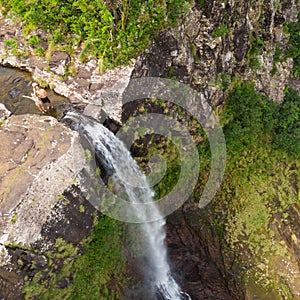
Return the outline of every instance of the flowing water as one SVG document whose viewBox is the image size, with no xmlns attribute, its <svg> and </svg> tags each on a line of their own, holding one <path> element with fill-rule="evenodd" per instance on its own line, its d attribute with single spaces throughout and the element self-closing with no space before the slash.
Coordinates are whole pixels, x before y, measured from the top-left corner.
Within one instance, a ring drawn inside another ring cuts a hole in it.
<svg viewBox="0 0 300 300">
<path fill-rule="evenodd" d="M 174 300 L 191 299 L 186 293 L 182 292 L 180 288 L 172 276 L 169 264 L 167 258 L 167 250 L 164 242 L 166 234 L 165 231 L 165 222 L 153 200 L 154 192 L 149 186 L 145 175 L 140 171 L 136 161 L 132 158 L 130 153 L 122 142 L 111 132 L 95 120 L 85 116 L 74 113 L 67 113 L 65 119 L 70 119 L 76 124 L 75 128 L 79 133 L 79 135 L 85 138 L 95 149 L 95 153 L 101 153 L 101 161 L 106 169 L 113 170 L 113 180 L 115 184 L 122 184 L 128 196 L 129 201 L 128 204 L 133 210 L 141 225 L 145 242 L 144 249 L 147 249 L 147 255 L 151 269 L 149 273 L 150 279 L 156 290 L 157 298 L 168 300 Z M 151 209 L 146 211 L 142 209 L 137 209 L 133 203 L 144 203 L 146 202 L 151 205 Z M 154 219 L 159 221 L 147 222 Z"/>
<path fill-rule="evenodd" d="M 153 191 L 148 185 L 146 177 L 139 169 L 138 165 L 132 158 L 130 153 L 122 142 L 103 126 L 90 118 L 73 113 L 69 113 L 66 117 L 75 119 L 79 125 L 76 129 L 92 144 L 96 151 L 101 154 L 101 160 L 106 168 L 112 170 L 113 175 L 112 178 L 116 184 L 121 183 L 125 190 L 131 203 L 147 202 L 151 203 L 151 209 L 146 211 L 132 207 L 137 218 L 141 224 L 144 238 L 144 249 L 147 249 L 147 256 L 149 260 L 151 269 L 149 273 L 150 280 L 156 290 L 156 294 L 159 299 L 170 300 L 192 299 L 186 293 L 182 292 L 180 288 L 172 276 L 167 259 L 167 252 L 164 242 L 166 234 L 164 229 L 165 221 L 153 201 Z M 29 73 L 12 68 L 0 67 L 0 103 L 2 103 L 14 114 L 41 114 L 32 100 L 21 97 L 24 95 L 29 95 L 32 91 L 31 84 L 33 81 Z M 59 118 L 70 104 L 67 99 L 49 91 L 49 96 L 56 110 L 45 113 Z M 151 222 L 144 222 L 150 219 L 154 219 L 159 221 Z"/>
</svg>

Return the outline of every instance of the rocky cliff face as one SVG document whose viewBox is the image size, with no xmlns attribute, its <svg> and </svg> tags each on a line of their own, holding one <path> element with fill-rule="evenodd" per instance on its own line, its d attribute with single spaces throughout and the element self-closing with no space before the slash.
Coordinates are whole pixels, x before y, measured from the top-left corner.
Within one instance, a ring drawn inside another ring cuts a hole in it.
<svg viewBox="0 0 300 300">
<path fill-rule="evenodd" d="M 250 80 L 255 82 L 256 90 L 266 95 L 275 102 L 283 102 L 285 86 L 290 85 L 299 90 L 299 78 L 292 76 L 293 62 L 291 58 L 278 59 L 278 52 L 283 51 L 287 48 L 289 37 L 284 28 L 286 22 L 296 22 L 299 9 L 299 1 L 199 1 L 176 29 L 164 30 L 137 60 L 132 77 L 151 76 L 167 77 L 189 84 L 205 96 L 217 108 L 223 102 L 228 87 L 233 77 L 239 80 Z M 194 300 L 209 297 L 213 299 L 257 299 L 280 299 L 279 293 L 287 293 L 291 299 L 299 298 L 299 285 L 298 244 L 297 231 L 299 214 L 297 205 L 289 210 L 294 211 L 286 222 L 277 215 L 273 217 L 279 222 L 272 226 L 277 240 L 284 246 L 289 258 L 284 258 L 279 254 L 274 256 L 274 263 L 268 271 L 275 279 L 280 275 L 289 292 L 285 291 L 286 287 L 276 286 L 269 296 L 263 291 L 259 291 L 257 283 L 247 287 L 244 295 L 237 279 L 245 267 L 237 267 L 239 271 L 233 271 L 232 267 L 236 264 L 236 258 L 228 253 L 223 242 L 217 239 L 218 226 L 215 226 L 210 208 L 200 212 L 195 203 L 189 203 L 184 206 L 183 210 L 169 217 L 168 236 L 167 242 L 170 250 L 170 256 L 176 270 L 182 277 L 186 290 L 190 292 Z M 219 279 L 214 283 L 218 272 L 226 279 L 226 284 Z M 276 264 L 280 265 L 282 272 L 276 276 Z M 208 282 L 218 289 L 210 288 L 206 285 Z M 226 290 L 219 287 L 225 284 Z M 208 274 L 215 274 L 210 279 Z M 206 221 L 212 217 L 211 223 Z M 217 294 L 221 290 L 223 295 Z"/>
<path fill-rule="evenodd" d="M 229 1 L 197 1 L 191 11 L 184 18 L 177 28 L 163 30 L 132 66 L 124 67 L 103 74 L 99 73 L 96 61 L 92 60 L 85 64 L 71 57 L 65 51 L 52 51 L 46 61 L 33 55 L 31 48 L 26 49 L 27 57 L 13 55 L 12 50 L 5 46 L 4 41 L 15 37 L 22 43 L 21 24 L 15 25 L 8 20 L 0 19 L 1 30 L 0 53 L 1 63 L 29 70 L 38 82 L 48 84 L 57 92 L 70 98 L 73 103 L 88 103 L 86 110 L 96 116 L 101 108 L 114 119 L 120 122 L 121 110 L 121 95 L 130 77 L 155 76 L 172 78 L 188 84 L 195 88 L 208 98 L 216 107 L 223 102 L 226 89 L 233 77 L 252 80 L 256 83 L 256 89 L 265 94 L 275 101 L 282 102 L 286 85 L 290 84 L 299 89 L 299 80 L 292 76 L 293 61 L 289 58 L 280 60 L 276 58 L 277 48 L 285 50 L 289 38 L 284 29 L 285 22 L 295 21 L 299 10 L 299 1 Z M 20 281 L 18 275 L 7 277 L 7 269 L 14 267 L 29 266 L 36 260 L 40 268 L 45 267 L 46 263 L 42 255 L 32 259 L 28 259 L 33 253 L 18 249 L 14 243 L 29 245 L 42 241 L 45 232 L 58 232 L 52 224 L 70 224 L 78 229 L 72 241 L 77 242 L 83 235 L 88 233 L 92 225 L 87 216 L 87 231 L 80 227 L 75 213 L 81 200 L 77 203 L 72 213 L 72 223 L 64 213 L 59 220 L 53 215 L 57 209 L 65 211 L 63 200 L 59 197 L 71 183 L 75 171 L 68 168 L 71 159 L 70 150 L 75 138 L 71 132 L 51 119 L 26 116 L 11 119 L 0 131 L 6 144 L 1 151 L 4 158 L 2 196 L 0 205 L 3 212 L 0 228 L 3 228 L 1 264 L 6 267 L 1 274 L 3 290 L 9 293 L 1 296 L 8 299 L 15 283 Z M 194 299 L 234 299 L 255 298 L 250 292 L 245 293 L 242 285 L 234 279 L 238 276 L 230 269 L 235 257 L 225 256 L 223 247 L 208 212 L 200 211 L 196 203 L 191 201 L 168 219 L 168 233 L 167 242 L 174 270 L 179 274 L 178 279 Z M 278 223 L 275 227 L 276 234 L 289 245 L 290 252 L 294 256 L 292 272 L 298 273 L 299 257 L 298 235 L 299 213 L 297 208 L 291 208 L 290 224 L 283 222 L 279 216 L 274 216 Z M 297 299 L 299 290 L 298 284 L 286 277 L 293 298 Z M 63 170 L 55 185 L 51 184 L 53 178 Z M 80 199 L 79 192 L 73 190 L 73 199 Z M 14 145 L 16 139 L 24 143 Z M 37 32 L 43 41 L 43 32 Z M 5 242 L 11 246 L 2 247 Z M 23 51 L 21 43 L 18 49 Z M 75 72 L 69 72 L 74 66 Z M 39 173 L 39 180 L 34 180 Z M 21 259 L 20 266 L 17 259 Z"/>
<path fill-rule="evenodd" d="M 291 58 L 277 62 L 275 56 L 276 48 L 286 49 L 289 38 L 283 27 L 285 22 L 296 22 L 300 4 L 295 1 L 259 1 L 255 2 L 243 1 L 203 1 L 205 4 L 196 4 L 177 29 L 163 31 L 143 54 L 137 60 L 133 74 L 134 77 L 147 76 L 157 76 L 173 78 L 189 84 L 200 91 L 204 90 L 214 104 L 219 104 L 223 97 L 223 90 L 222 86 L 230 76 L 236 76 L 242 79 L 255 80 L 257 90 L 266 94 L 274 101 L 282 102 L 284 96 L 283 92 L 286 85 L 291 82 L 293 62 Z M 272 71 L 276 64 L 276 73 Z"/>
<path fill-rule="evenodd" d="M 240 282 L 230 275 L 226 269 L 224 262 L 222 244 L 216 232 L 210 229 L 210 223 L 213 220 L 209 218 L 209 213 L 203 213 L 197 206 L 197 204 L 190 201 L 179 210 L 168 217 L 167 230 L 168 234 L 166 239 L 169 251 L 169 256 L 172 263 L 174 272 L 178 277 L 178 281 L 181 285 L 190 295 L 194 299 L 244 299 L 244 289 Z"/>
<path fill-rule="evenodd" d="M 32 276 L 38 271 L 47 267 L 48 262 L 43 253 L 53 248 L 57 238 L 62 238 L 66 241 L 76 244 L 89 234 L 93 226 L 92 209 L 88 204 L 84 203 L 87 208 L 83 214 L 78 207 L 83 204 L 78 191 L 71 188 L 76 176 L 76 171 L 80 164 L 81 151 L 78 145 L 77 135 L 52 117 L 42 117 L 35 115 L 20 115 L 11 117 L 1 125 L 0 132 L 1 145 L 0 192 L 0 249 L 1 253 L 0 266 L 0 297 L 6 299 L 18 299 L 22 298 L 19 290 L 24 276 Z"/>
<path fill-rule="evenodd" d="M 69 130 L 65 128 L 54 119 L 50 117 L 39 117 L 27 115 L 20 116 L 12 116 L 7 123 L 3 124 L 0 132 L 2 141 L 1 154 L 2 161 L 1 174 L 1 186 L 0 190 L 1 198 L 1 215 L 2 225 L 1 230 L 4 234 L 2 237 L 2 243 L 6 242 L 13 243 L 20 243 L 24 245 L 29 245 L 37 241 L 40 237 L 42 227 L 57 201 L 58 197 L 71 183 L 75 176 L 75 169 L 70 168 L 73 164 L 73 151 L 75 135 Z M 25 226 L 29 226 L 27 230 L 23 230 Z"/>
</svg>

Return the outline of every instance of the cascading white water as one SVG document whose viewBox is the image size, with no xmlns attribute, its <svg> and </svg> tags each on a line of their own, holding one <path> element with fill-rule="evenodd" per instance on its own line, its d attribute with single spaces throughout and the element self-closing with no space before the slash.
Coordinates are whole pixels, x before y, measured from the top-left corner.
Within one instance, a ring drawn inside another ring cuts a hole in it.
<svg viewBox="0 0 300 300">
<path fill-rule="evenodd" d="M 147 211 L 142 209 L 137 209 L 135 205 L 131 206 L 141 225 L 148 249 L 147 253 L 152 270 L 151 271 L 152 280 L 161 298 L 168 300 L 174 300 L 191 299 L 186 293 L 182 292 L 180 288 L 172 276 L 170 271 L 170 267 L 167 260 L 167 251 L 164 242 L 166 234 L 164 229 L 165 221 L 161 215 L 153 199 L 154 193 L 147 182 L 146 176 L 140 171 L 136 161 L 132 158 L 130 153 L 122 141 L 117 138 L 114 134 L 95 120 L 85 116 L 74 113 L 68 113 L 65 118 L 70 119 L 76 122 L 76 127 L 80 135 L 84 136 L 101 156 L 102 163 L 108 168 L 114 170 L 113 179 L 115 183 L 121 183 L 125 189 L 129 199 L 128 206 L 132 203 L 148 203 L 152 206 Z M 147 220 L 154 220 L 158 220 L 153 222 L 147 222 Z M 151 212 L 151 216 L 147 215 Z"/>
</svg>

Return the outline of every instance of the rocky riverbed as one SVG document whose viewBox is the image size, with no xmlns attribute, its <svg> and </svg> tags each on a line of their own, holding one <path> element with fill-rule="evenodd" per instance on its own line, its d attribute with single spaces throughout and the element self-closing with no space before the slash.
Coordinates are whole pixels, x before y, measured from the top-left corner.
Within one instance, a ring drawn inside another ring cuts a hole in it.
<svg viewBox="0 0 300 300">
<path fill-rule="evenodd" d="M 16 115 L 25 114 L 42 114 L 35 105 L 33 101 L 27 98 L 22 97 L 25 96 L 29 96 L 32 92 L 32 85 L 33 80 L 29 72 L 22 71 L 18 69 L 14 68 L 0 67 L 0 78 L 1 90 L 0 95 L 1 99 L 1 103 L 4 104 L 11 113 Z M 60 118 L 65 110 L 69 109 L 70 105 L 70 101 L 66 98 L 59 95 L 50 89 L 48 92 L 48 96 L 55 108 L 55 109 L 48 111 L 46 114 L 55 118 Z"/>
</svg>

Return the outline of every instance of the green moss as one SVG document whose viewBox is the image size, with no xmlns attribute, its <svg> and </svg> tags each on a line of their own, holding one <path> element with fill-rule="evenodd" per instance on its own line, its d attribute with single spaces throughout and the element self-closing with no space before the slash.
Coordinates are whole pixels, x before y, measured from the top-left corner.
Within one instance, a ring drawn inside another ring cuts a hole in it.
<svg viewBox="0 0 300 300">
<path fill-rule="evenodd" d="M 120 297 L 120 293 L 122 286 L 126 283 L 126 278 L 124 269 L 126 264 L 126 260 L 122 248 L 120 241 L 123 231 L 121 223 L 106 217 L 101 217 L 92 234 L 89 239 L 85 242 L 84 249 L 84 254 L 77 258 L 75 263 L 73 266 L 73 271 L 75 271 L 74 282 L 70 299 L 90 299 L 91 295 L 93 295 L 94 299 L 115 299 Z"/>
<path fill-rule="evenodd" d="M 251 57 L 249 60 L 249 67 L 253 70 L 261 70 L 261 65 L 260 61 L 258 57 Z"/>
<path fill-rule="evenodd" d="M 5 49 L 8 50 L 13 50 L 17 48 L 18 44 L 17 40 L 14 38 L 12 39 L 7 39 L 3 41 Z"/>
<path fill-rule="evenodd" d="M 290 208 L 297 205 L 300 176 L 300 156 L 298 136 L 299 128 L 299 117 L 298 106 L 300 102 L 300 97 L 295 91 L 287 89 L 285 101 L 282 105 L 273 102 L 263 95 L 256 92 L 253 84 L 246 82 L 236 82 L 228 96 L 224 113 L 224 131 L 227 143 L 227 167 L 221 188 L 213 202 L 217 214 L 216 221 L 220 233 L 226 239 L 226 243 L 234 253 L 238 253 L 241 272 L 240 276 L 245 280 L 248 287 L 256 286 L 257 291 L 261 290 L 263 294 L 274 295 L 269 299 L 281 299 L 289 295 L 289 289 L 287 284 L 282 282 L 282 278 L 287 278 L 290 272 L 282 265 L 282 272 L 277 272 L 283 258 L 290 262 L 291 266 L 295 263 L 289 251 L 288 246 L 276 228 L 288 219 Z M 278 139 L 284 131 L 285 141 L 279 146 Z M 270 293 L 276 287 L 275 294 Z M 288 137 L 288 132 L 294 132 Z"/>
<path fill-rule="evenodd" d="M 164 177 L 154 186 L 155 196 L 156 199 L 161 199 L 171 191 L 174 187 L 178 181 L 181 169 L 180 166 L 180 157 L 175 145 L 170 141 L 162 141 L 158 144 L 158 148 L 154 147 L 151 148 L 149 155 L 159 154 L 165 160 L 167 164 L 167 168 L 165 172 Z M 153 172 L 152 175 L 155 179 L 155 172 Z M 163 147 L 160 146 L 163 145 Z"/>
<path fill-rule="evenodd" d="M 62 203 L 66 204 L 64 205 L 69 205 L 70 203 L 70 201 L 63 195 L 59 195 L 58 197 L 61 202 L 62 200 Z"/>
<path fill-rule="evenodd" d="M 71 287 L 59 288 L 56 284 L 56 275 L 50 272 L 46 275 L 53 280 L 49 285 L 45 279 L 43 281 L 45 274 L 41 271 L 35 275 L 31 281 L 27 281 L 22 289 L 23 293 L 25 299 L 38 299 L 45 300 L 52 299 L 57 300 L 64 299 L 68 299 L 71 293 Z"/>
<path fill-rule="evenodd" d="M 250 47 L 248 53 L 247 52 L 247 57 L 249 64 L 249 66 L 252 70 L 261 69 L 261 65 L 258 56 L 262 53 L 264 45 L 264 41 L 259 36 L 254 33 L 251 33 L 249 36 Z"/>
<path fill-rule="evenodd" d="M 44 253 L 48 261 L 48 267 L 34 275 L 30 281 L 26 281 L 22 291 L 26 300 L 34 298 L 43 299 L 119 299 L 121 290 L 128 279 L 125 272 L 126 261 L 122 246 L 121 239 L 123 232 L 123 225 L 114 220 L 102 216 L 98 221 L 90 237 L 82 243 L 83 253 L 79 255 L 79 249 L 72 244 L 67 242 L 61 238 L 57 238 L 52 250 Z M 59 282 L 64 282 L 67 287 L 61 288 Z"/>
<path fill-rule="evenodd" d="M 2 126 L 4 123 L 5 125 L 5 120 L 0 120 L 0 130 Z"/>
<path fill-rule="evenodd" d="M 92 154 L 90 150 L 89 149 L 85 149 L 84 152 L 85 158 L 87 162 L 91 162 L 92 158 Z"/>
<path fill-rule="evenodd" d="M 14 213 L 11 219 L 11 223 L 13 224 L 16 223 L 17 219 L 17 213 Z"/>
<path fill-rule="evenodd" d="M 84 213 L 85 209 L 83 205 L 81 204 L 79 207 L 79 211 L 82 213 Z"/>
<path fill-rule="evenodd" d="M 40 45 L 41 41 L 38 36 L 31 36 L 27 41 L 29 45 L 30 45 L 34 47 L 36 47 L 39 43 Z"/>
<path fill-rule="evenodd" d="M 54 248 L 55 254 L 54 256 L 57 258 L 71 257 L 76 256 L 78 252 L 78 248 L 74 246 L 73 245 L 73 244 L 67 242 L 63 239 L 61 238 L 57 238 L 55 242 Z M 52 253 L 48 255 L 49 258 L 52 254 Z"/>
<path fill-rule="evenodd" d="M 45 54 L 45 50 L 41 47 L 40 46 L 35 49 L 34 50 L 35 55 L 40 56 L 38 57 L 43 57 Z"/>
</svg>

